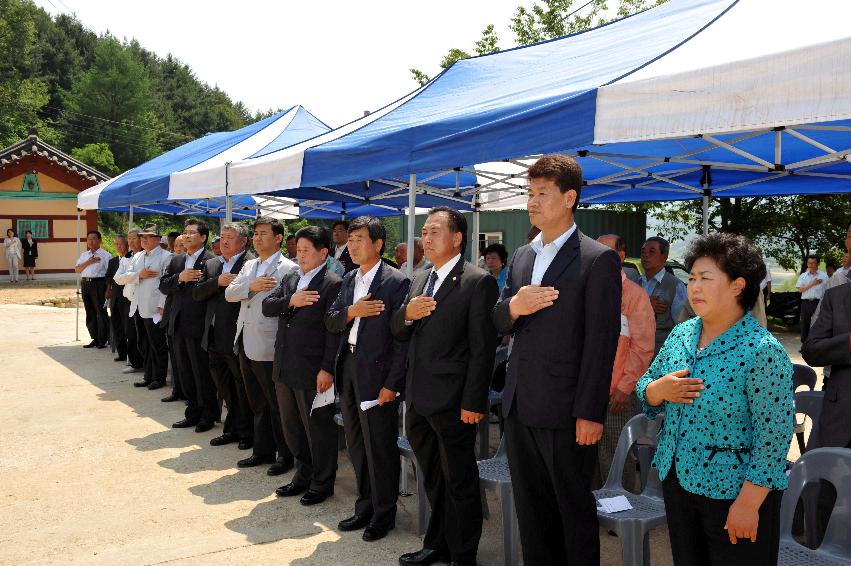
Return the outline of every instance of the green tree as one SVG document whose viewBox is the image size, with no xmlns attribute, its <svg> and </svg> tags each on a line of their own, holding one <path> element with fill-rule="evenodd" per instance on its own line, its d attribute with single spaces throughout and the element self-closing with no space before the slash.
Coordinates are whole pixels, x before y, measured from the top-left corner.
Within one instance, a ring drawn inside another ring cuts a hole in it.
<svg viewBox="0 0 851 566">
<path fill-rule="evenodd" d="M 88 144 L 80 148 L 75 148 L 71 150 L 71 156 L 75 159 L 96 169 L 105 174 L 111 176 L 116 175 L 119 171 L 115 163 L 113 154 L 107 143 L 95 143 L 93 144 Z"/>
<path fill-rule="evenodd" d="M 475 44 L 475 52 L 478 56 L 499 51 L 498 42 L 498 37 L 494 31 L 494 27 L 491 23 L 483 31 L 481 37 Z M 460 60 L 466 59 L 472 57 L 469 53 L 463 50 L 456 48 L 451 48 L 442 59 L 440 65 L 443 70 L 447 69 Z M 420 70 L 412 68 L 410 71 L 414 80 L 422 86 L 430 81 L 430 77 Z"/>
<path fill-rule="evenodd" d="M 126 48 L 109 35 L 100 40 L 96 48 L 94 64 L 80 75 L 73 83 L 71 90 L 63 93 L 65 108 L 63 115 L 66 143 L 71 146 L 81 147 L 90 143 L 108 142 L 117 163 L 121 170 L 133 167 L 156 156 L 161 150 L 157 135 L 161 128 L 153 109 L 149 78 L 143 65 L 134 59 Z"/>
</svg>

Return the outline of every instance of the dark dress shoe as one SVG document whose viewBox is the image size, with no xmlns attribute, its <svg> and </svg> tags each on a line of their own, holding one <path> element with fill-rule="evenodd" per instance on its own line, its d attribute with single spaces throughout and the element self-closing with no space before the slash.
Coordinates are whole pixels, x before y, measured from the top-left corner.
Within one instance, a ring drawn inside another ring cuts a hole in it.
<svg viewBox="0 0 851 566">
<path fill-rule="evenodd" d="M 285 485 L 281 486 L 275 490 L 275 494 L 280 497 L 290 497 L 299 495 L 307 491 L 308 485 L 297 485 L 293 483 L 290 483 Z"/>
<path fill-rule="evenodd" d="M 113 361 L 120 362 L 126 361 L 128 357 L 124 356 L 116 356 Z"/>
<path fill-rule="evenodd" d="M 338 524 L 338 529 L 342 531 L 352 531 L 362 529 L 368 525 L 371 519 L 371 515 L 356 515 L 341 521 Z"/>
<path fill-rule="evenodd" d="M 83 348 L 93 348 L 97 346 L 96 340 L 95 342 L 94 340 L 89 343 L 90 344 L 84 345 L 83 344 Z"/>
<path fill-rule="evenodd" d="M 221 435 L 210 440 L 210 446 L 221 446 L 229 444 L 237 441 L 238 437 L 231 433 L 225 433 Z"/>
<path fill-rule="evenodd" d="M 201 433 L 206 432 L 210 430 L 214 427 L 214 425 L 210 423 L 200 423 L 196 425 L 195 429 L 194 429 L 196 433 Z"/>
<path fill-rule="evenodd" d="M 425 547 L 416 552 L 407 553 L 400 556 L 399 561 L 400 565 L 418 565 L 427 566 L 439 562 L 450 562 L 449 552 L 445 551 L 427 548 Z"/>
<path fill-rule="evenodd" d="M 187 419 L 184 419 L 176 422 L 171 426 L 174 428 L 188 428 L 196 426 L 198 423 L 195 421 Z"/>
<path fill-rule="evenodd" d="M 333 495 L 333 490 L 332 492 L 324 493 L 312 490 L 308 490 L 299 500 L 300 504 L 304 506 L 309 506 L 319 504 L 325 501 L 329 497 Z"/>
<path fill-rule="evenodd" d="M 150 390 L 155 390 L 164 387 L 164 383 L 160 381 L 153 381 L 146 387 Z"/>
<path fill-rule="evenodd" d="M 274 455 L 264 456 L 259 456 L 254 454 L 247 458 L 238 461 L 237 464 L 238 467 L 243 468 L 254 467 L 265 464 L 272 464 L 276 462 L 276 459 Z"/>
<path fill-rule="evenodd" d="M 284 474 L 291 470 L 294 466 L 294 463 L 292 459 L 286 460 L 276 460 L 270 467 L 267 471 L 267 475 L 272 476 L 276 476 Z"/>
<path fill-rule="evenodd" d="M 373 542 L 385 538 L 389 532 L 396 525 L 392 524 L 387 527 L 370 524 L 366 527 L 361 538 L 367 542 Z"/>
<path fill-rule="evenodd" d="M 174 402 L 183 399 L 179 396 L 173 394 L 168 396 L 161 399 L 162 402 Z"/>
<path fill-rule="evenodd" d="M 240 450 L 247 450 L 252 448 L 253 446 L 253 441 L 249 439 L 249 440 L 244 439 L 239 441 L 238 448 Z"/>
<path fill-rule="evenodd" d="M 143 381 L 134 382 L 133 385 L 135 387 L 140 387 L 138 388 L 144 387 L 148 387 L 152 382 L 143 380 Z"/>
</svg>

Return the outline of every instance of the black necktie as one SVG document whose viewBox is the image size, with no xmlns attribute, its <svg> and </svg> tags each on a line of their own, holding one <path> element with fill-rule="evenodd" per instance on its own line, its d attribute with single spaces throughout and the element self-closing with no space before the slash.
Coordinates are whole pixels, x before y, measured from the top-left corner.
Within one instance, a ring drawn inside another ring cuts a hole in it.
<svg viewBox="0 0 851 566">
<path fill-rule="evenodd" d="M 436 282 L 437 282 L 438 276 L 437 272 L 433 270 L 431 274 L 424 294 L 427 296 L 432 297 L 433 295 Z"/>
</svg>

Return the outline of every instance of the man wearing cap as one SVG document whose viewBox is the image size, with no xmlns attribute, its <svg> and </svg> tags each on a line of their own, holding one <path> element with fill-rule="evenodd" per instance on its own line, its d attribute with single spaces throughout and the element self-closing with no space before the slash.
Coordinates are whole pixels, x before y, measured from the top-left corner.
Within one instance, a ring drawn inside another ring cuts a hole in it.
<svg viewBox="0 0 851 566">
<path fill-rule="evenodd" d="M 168 353 L 165 334 L 158 324 L 162 318 L 166 297 L 159 289 L 160 281 L 171 258 L 171 254 L 159 246 L 161 237 L 156 224 L 147 224 L 140 233 L 143 250 L 134 255 L 126 271 L 114 277 L 117 283 L 125 285 L 135 285 L 135 298 L 138 314 L 141 319 L 147 343 L 147 355 L 145 359 L 145 372 L 143 380 L 135 383 L 134 386 L 143 387 L 153 390 L 160 388 L 165 385 L 168 360 Z"/>
<path fill-rule="evenodd" d="M 222 256 L 207 261 L 203 276 L 193 291 L 193 299 L 207 303 L 204 332 L 201 345 L 209 355 L 210 372 L 220 398 L 227 407 L 227 415 L 223 423 L 223 434 L 210 440 L 210 444 L 216 447 L 238 441 L 241 448 L 247 449 L 252 443 L 252 432 L 251 415 L 242 380 L 238 357 L 234 351 L 236 324 L 240 308 L 239 304 L 226 301 L 225 289 L 234 280 L 246 261 L 254 259 L 254 255 L 246 251 L 248 232 L 242 224 L 229 223 L 222 226 L 220 240 Z"/>
</svg>

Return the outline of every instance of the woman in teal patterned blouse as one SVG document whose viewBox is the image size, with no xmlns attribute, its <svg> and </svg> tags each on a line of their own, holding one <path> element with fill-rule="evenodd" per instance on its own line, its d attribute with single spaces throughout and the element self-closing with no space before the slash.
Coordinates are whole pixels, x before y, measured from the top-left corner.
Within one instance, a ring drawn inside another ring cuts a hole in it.
<svg viewBox="0 0 851 566">
<path fill-rule="evenodd" d="M 697 316 L 675 327 L 645 375 L 639 380 L 636 391 L 649 418 L 664 410 L 665 418 L 654 461 L 663 484 L 673 558 L 676 565 L 776 565 L 779 542 L 779 509 L 782 490 L 786 489 L 785 460 L 793 433 L 792 365 L 782 345 L 750 315 L 767 269 L 760 252 L 746 237 L 721 233 L 697 237 L 685 258 L 689 275 L 688 298 Z"/>
</svg>

